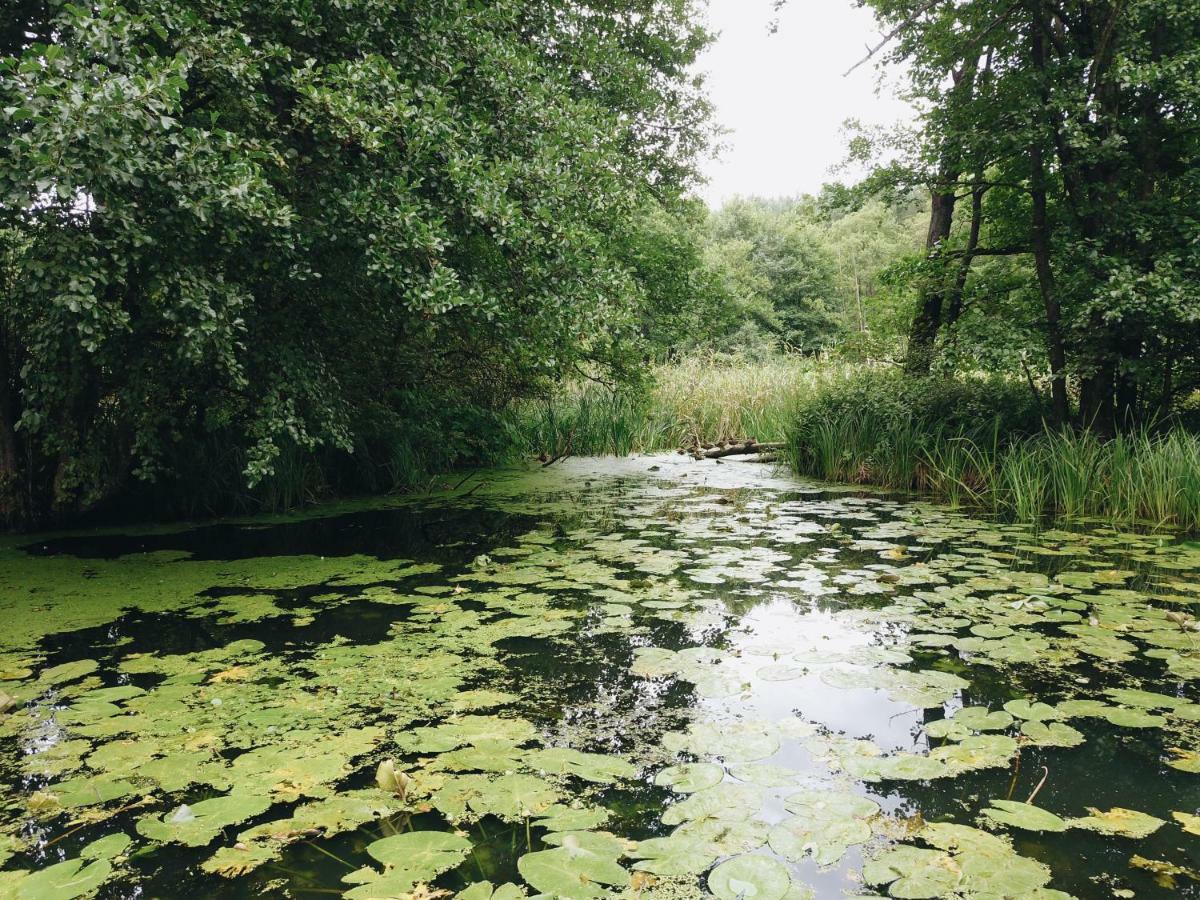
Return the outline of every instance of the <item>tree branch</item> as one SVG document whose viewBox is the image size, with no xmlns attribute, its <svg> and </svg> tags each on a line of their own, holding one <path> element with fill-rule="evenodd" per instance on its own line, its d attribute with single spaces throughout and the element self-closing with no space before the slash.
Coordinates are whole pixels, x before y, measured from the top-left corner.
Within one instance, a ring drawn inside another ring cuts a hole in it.
<svg viewBox="0 0 1200 900">
<path fill-rule="evenodd" d="M 867 54 L 844 73 L 842 77 L 847 77 L 858 68 L 870 60 L 891 41 L 914 23 L 925 13 L 934 7 L 941 0 L 927 0 L 921 7 L 887 34 L 883 38 L 877 45 L 868 48 Z"/>
</svg>

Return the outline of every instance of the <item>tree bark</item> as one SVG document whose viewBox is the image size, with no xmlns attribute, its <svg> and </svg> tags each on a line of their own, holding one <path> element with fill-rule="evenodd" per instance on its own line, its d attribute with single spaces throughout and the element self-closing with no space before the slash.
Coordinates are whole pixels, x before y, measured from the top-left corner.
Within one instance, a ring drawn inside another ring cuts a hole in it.
<svg viewBox="0 0 1200 900">
<path fill-rule="evenodd" d="M 937 337 L 940 329 L 946 288 L 944 272 L 934 271 L 923 283 L 917 312 L 912 324 L 904 367 L 907 373 L 917 375 L 928 374 L 931 369 Z M 939 183 L 932 189 L 930 223 L 926 243 L 927 259 L 936 266 L 940 266 L 939 254 L 951 232 L 956 199 L 955 188 L 958 178 L 958 172 L 945 168 L 939 174 Z"/>
<path fill-rule="evenodd" d="M 930 223 L 926 241 L 927 258 L 933 270 L 923 282 L 917 311 L 911 326 L 904 368 L 907 373 L 915 375 L 928 374 L 932 366 L 938 336 L 941 326 L 948 286 L 942 254 L 952 230 L 956 200 L 956 191 L 962 172 L 959 150 L 948 136 L 943 147 L 936 180 L 931 189 Z M 969 98 L 973 88 L 979 59 L 965 61 L 952 75 L 954 82 L 946 101 L 952 108 Z"/>
<path fill-rule="evenodd" d="M 1052 407 L 1056 424 L 1061 427 L 1069 419 L 1069 405 L 1066 381 L 1066 356 L 1062 333 L 1060 302 L 1057 295 L 1050 255 L 1046 189 L 1046 169 L 1043 146 L 1036 135 L 1030 146 L 1032 211 L 1031 216 L 1031 241 L 1033 248 L 1036 272 L 1046 318 L 1046 340 L 1052 380 Z M 1045 10 L 1043 0 L 1037 0 L 1034 6 L 1036 19 L 1031 30 L 1031 49 L 1034 66 L 1040 79 L 1044 107 L 1049 109 L 1048 92 L 1045 82 L 1046 57 L 1043 31 Z"/>
<path fill-rule="evenodd" d="M 9 528 L 25 524 L 27 513 L 23 499 L 19 446 L 15 429 L 17 413 L 15 401 L 15 386 L 12 381 L 7 329 L 0 322 L 0 523 Z"/>
<path fill-rule="evenodd" d="M 982 178 L 977 176 L 975 185 L 972 190 L 972 214 L 967 246 L 960 263 L 950 295 L 945 320 L 945 327 L 953 326 L 961 316 L 967 279 L 977 250 L 981 233 L 983 196 L 988 188 L 981 184 Z"/>
</svg>

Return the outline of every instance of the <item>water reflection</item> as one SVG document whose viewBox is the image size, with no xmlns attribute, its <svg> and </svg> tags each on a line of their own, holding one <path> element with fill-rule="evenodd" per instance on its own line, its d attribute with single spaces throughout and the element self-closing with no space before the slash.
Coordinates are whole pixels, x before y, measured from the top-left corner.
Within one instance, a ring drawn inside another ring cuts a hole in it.
<svg viewBox="0 0 1200 900">
<path fill-rule="evenodd" d="M 628 889 L 640 896 L 675 896 L 720 859 L 747 854 L 785 860 L 794 898 L 864 892 L 862 866 L 900 844 L 957 866 L 961 847 L 942 847 L 928 822 L 977 827 L 991 799 L 1027 799 L 1070 820 L 1113 807 L 1135 809 L 1164 821 L 1151 837 L 1134 840 L 1073 827 L 1053 834 L 998 828 L 1017 855 L 1046 864 L 1050 888 L 1089 898 L 1132 889 L 1139 896 L 1200 896 L 1188 873 L 1200 867 L 1196 840 L 1172 816 L 1200 810 L 1200 777 L 1167 764 L 1197 746 L 1194 680 L 1200 667 L 1191 624 L 1200 554 L 1184 542 L 1105 529 L 1040 534 L 901 499 L 809 490 L 763 467 L 672 459 L 568 462 L 545 471 L 491 473 L 485 490 L 292 523 L 218 526 L 156 534 L 87 534 L 26 543 L 27 556 L 10 547 L 0 575 L 0 611 L 24 617 L 0 645 L 0 694 L 16 704 L 0 721 L 0 775 L 11 791 L 0 813 L 0 892 L 58 861 L 96 860 L 71 877 L 104 896 L 339 894 L 378 870 L 368 847 L 390 833 L 460 829 L 475 848 L 466 862 L 430 872 L 436 889 L 458 891 L 480 880 L 521 883 L 520 857 L 558 846 L 542 809 L 479 815 L 475 808 L 509 809 L 485 787 L 514 766 L 575 813 L 598 809 L 608 821 L 580 828 L 644 842 L 676 834 L 664 857 L 641 857 L 660 877 Z M 1061 718 L 1084 739 L 1077 747 L 1045 746 L 1017 715 L 996 728 L 934 736 L 930 724 L 980 706 L 995 711 L 1022 697 L 1034 701 L 1094 700 L 1103 708 Z M 232 818 L 213 841 L 162 843 L 146 818 L 177 825 L 197 803 L 245 791 L 269 801 L 270 811 Z M 662 770 L 688 760 L 721 765 L 732 808 L 687 812 L 704 804 L 659 782 Z M 811 795 L 869 798 L 866 832 L 834 837 L 808 799 Z M 507 743 L 483 732 L 461 745 L 435 730 L 466 715 L 529 722 L 532 738 Z M 546 747 L 628 760 L 632 777 L 587 776 L 598 756 L 567 759 L 562 770 L 531 769 L 520 760 Z M 897 896 L 963 896 L 998 883 L 994 896 L 1036 896 L 988 872 L 928 893 L 892 885 Z M 367 825 L 276 826 L 328 813 L 337 797 L 378 804 Z M 375 765 L 391 759 L 413 780 L 412 796 L 374 796 Z M 714 824 L 739 834 L 704 858 L 692 836 Z M 133 839 L 129 851 L 95 860 L 97 842 L 118 833 Z M 467 748 L 476 762 L 462 767 L 442 755 Z M 780 829 L 791 827 L 812 844 L 797 851 Z M 1155 697 L 1104 694 L 1126 686 L 1163 695 Z"/>
</svg>

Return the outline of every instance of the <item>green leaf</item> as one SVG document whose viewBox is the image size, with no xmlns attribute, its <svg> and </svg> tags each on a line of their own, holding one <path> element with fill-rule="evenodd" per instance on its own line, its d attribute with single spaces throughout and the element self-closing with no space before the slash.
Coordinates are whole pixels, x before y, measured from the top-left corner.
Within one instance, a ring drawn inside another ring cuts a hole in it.
<svg viewBox="0 0 1200 900">
<path fill-rule="evenodd" d="M 722 900 L 783 900 L 791 887 L 791 878 L 787 868 L 773 858 L 760 855 L 746 855 L 733 858 L 719 865 L 708 876 L 708 886 L 713 895 Z"/>
<path fill-rule="evenodd" d="M 271 805 L 271 800 L 265 797 L 237 793 L 181 806 L 162 816 L 145 816 L 137 821 L 137 831 L 145 837 L 165 843 L 172 842 L 194 847 L 204 846 L 212 842 L 226 827 L 243 822 L 266 811 Z"/>
<path fill-rule="evenodd" d="M 426 882 L 459 865 L 471 852 L 471 842 L 465 838 L 448 832 L 432 831 L 417 831 L 394 835 L 375 841 L 367 846 L 367 853 L 388 868 L 402 874 L 404 879 L 411 879 L 415 882 Z"/>
<path fill-rule="evenodd" d="M 1068 820 L 1066 824 L 1070 827 L 1093 831 L 1108 835 L 1140 839 L 1147 838 L 1164 825 L 1165 821 L 1153 816 L 1133 810 L 1117 807 L 1104 811 L 1088 807 L 1089 816 Z"/>
<path fill-rule="evenodd" d="M 1058 816 L 1039 807 L 1026 803 L 1004 800 L 990 800 L 991 808 L 983 810 L 983 815 L 993 822 L 1031 831 L 1058 832 L 1065 831 L 1069 825 Z"/>
<path fill-rule="evenodd" d="M 582 846 L 565 846 L 550 850 L 539 851 L 523 855 L 518 861 L 518 869 L 522 877 L 539 892 L 555 897 L 584 898 L 602 897 L 607 894 L 606 886 L 621 887 L 628 883 L 629 873 L 610 856 L 598 854 Z"/>
<path fill-rule="evenodd" d="M 659 772 L 655 779 L 655 785 L 669 788 L 679 793 L 694 793 L 717 785 L 724 779 L 725 771 L 722 766 L 706 763 L 689 763 L 666 768 Z"/>
<path fill-rule="evenodd" d="M 868 884 L 876 886 L 887 886 L 890 896 L 909 900 L 922 900 L 947 896 L 954 893 L 962 878 L 961 867 L 947 854 L 940 851 L 904 846 L 898 846 L 867 862 L 863 870 L 863 880 Z"/>
</svg>

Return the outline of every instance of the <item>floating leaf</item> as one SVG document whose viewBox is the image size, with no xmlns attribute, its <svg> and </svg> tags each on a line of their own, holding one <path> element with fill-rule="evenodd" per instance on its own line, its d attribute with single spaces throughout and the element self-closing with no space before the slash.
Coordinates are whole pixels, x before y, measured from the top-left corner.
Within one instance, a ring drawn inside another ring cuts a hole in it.
<svg viewBox="0 0 1200 900">
<path fill-rule="evenodd" d="M 1104 717 L 1113 725 L 1126 728 L 1154 728 L 1161 727 L 1166 724 L 1166 718 L 1150 713 L 1142 709 L 1110 708 L 1105 712 Z"/>
<path fill-rule="evenodd" d="M 1173 755 L 1173 759 L 1169 760 L 1167 764 L 1172 767 L 1182 771 L 1196 774 L 1200 774 L 1200 751 L 1185 750 L 1181 748 L 1170 748 L 1169 752 Z"/>
<path fill-rule="evenodd" d="M 266 811 L 271 805 L 271 800 L 265 797 L 237 793 L 198 802 L 191 806 L 183 805 L 162 816 L 145 816 L 137 821 L 137 831 L 145 837 L 155 841 L 179 843 L 194 847 L 204 846 L 212 842 L 226 827 L 243 822 Z"/>
<path fill-rule="evenodd" d="M 993 822 L 1030 831 L 1059 832 L 1067 830 L 1068 824 L 1062 818 L 1046 810 L 1028 803 L 1004 800 L 990 800 L 991 807 L 983 811 L 983 815 Z"/>
<path fill-rule="evenodd" d="M 1089 816 L 1072 819 L 1067 822 L 1069 827 L 1095 831 L 1103 834 L 1140 839 L 1150 836 L 1165 824 L 1164 820 L 1136 811 L 1117 807 L 1104 811 L 1088 807 Z"/>
<path fill-rule="evenodd" d="M 1004 710 L 1019 719 L 1031 721 L 1046 721 L 1060 718 L 1061 714 L 1055 707 L 1041 702 L 1032 702 L 1027 699 L 1018 699 L 1004 703 Z"/>
<path fill-rule="evenodd" d="M 670 767 L 659 772 L 655 779 L 655 784 L 669 788 L 679 793 L 692 793 L 715 786 L 724 779 L 725 772 L 722 766 L 706 763 L 690 763 Z"/>
<path fill-rule="evenodd" d="M 539 892 L 555 897 L 572 898 L 587 898 L 602 897 L 607 894 L 606 886 L 621 887 L 628 883 L 629 874 L 614 858 L 592 852 L 585 847 L 562 847 L 525 854 L 518 861 L 518 869 L 522 877 Z"/>
<path fill-rule="evenodd" d="M 472 885 L 455 895 L 456 900 L 517 900 L 525 895 L 525 891 L 518 886 L 510 883 L 494 888 L 491 882 L 484 881 Z"/>
<path fill-rule="evenodd" d="M 694 793 L 683 800 L 667 808 L 662 816 L 663 824 L 676 825 L 689 820 L 716 819 L 734 822 L 747 820 L 758 811 L 762 802 L 762 792 L 752 786 L 725 782 Z"/>
<path fill-rule="evenodd" d="M 132 842 L 130 837 L 124 833 L 115 833 L 99 839 L 87 845 L 80 853 L 80 857 L 85 860 L 111 860 L 123 855 Z"/>
<path fill-rule="evenodd" d="M 637 770 L 628 762 L 618 757 L 582 752 L 567 748 L 547 748 L 529 752 L 525 758 L 526 764 L 535 769 L 553 774 L 571 775 L 594 783 L 609 784 L 621 779 L 633 777 Z"/>
<path fill-rule="evenodd" d="M 1022 723 L 1021 731 L 1031 742 L 1039 746 L 1067 748 L 1077 746 L 1083 743 L 1085 739 L 1082 733 L 1068 725 L 1058 722 L 1051 722 L 1027 721 Z"/>
<path fill-rule="evenodd" d="M 1176 811 L 1171 814 L 1179 824 L 1183 830 L 1191 834 L 1200 836 L 1200 816 Z"/>
<path fill-rule="evenodd" d="M 980 732 L 1002 730 L 1009 727 L 1013 722 L 1012 714 L 1003 710 L 989 710 L 985 707 L 975 706 L 961 708 L 953 715 L 953 721 L 972 731 Z"/>
<path fill-rule="evenodd" d="M 106 859 L 100 859 L 86 864 L 84 859 L 74 859 L 61 862 L 35 872 L 27 872 L 15 882 L 15 897 L 21 900 L 69 900 L 91 894 L 97 890 L 109 879 L 113 871 L 111 863 Z"/>
<path fill-rule="evenodd" d="M 953 894 L 962 879 L 961 867 L 945 852 L 900 845 L 867 862 L 863 870 L 863 879 L 867 884 L 888 887 L 889 894 L 894 897 L 915 900 L 922 898 L 937 898 Z"/>
<path fill-rule="evenodd" d="M 724 900 L 784 900 L 791 886 L 791 878 L 787 868 L 776 860 L 763 855 L 746 855 L 733 858 L 719 865 L 708 875 L 708 888 L 714 896 Z"/>
<path fill-rule="evenodd" d="M 416 882 L 424 882 L 458 866 L 472 850 L 470 841 L 455 834 L 437 831 L 414 831 L 386 837 L 369 844 L 366 849 L 369 855 L 386 866 L 389 870 L 394 869 Z"/>
</svg>

